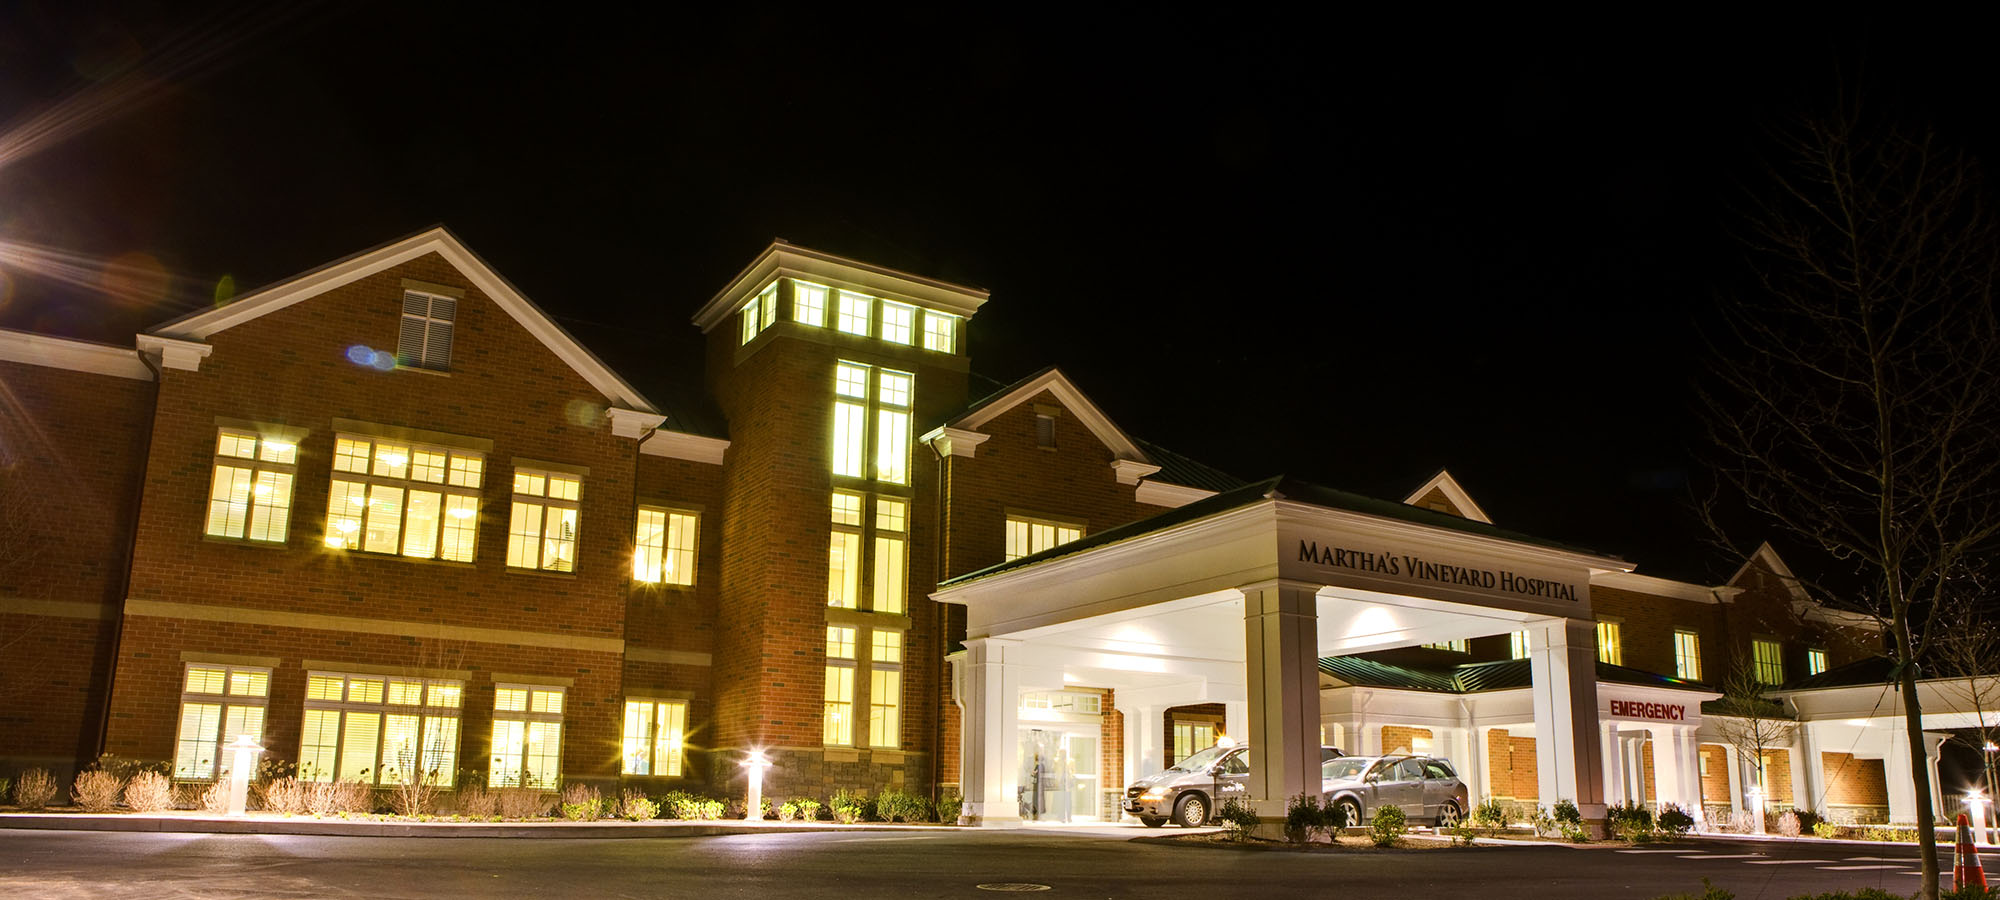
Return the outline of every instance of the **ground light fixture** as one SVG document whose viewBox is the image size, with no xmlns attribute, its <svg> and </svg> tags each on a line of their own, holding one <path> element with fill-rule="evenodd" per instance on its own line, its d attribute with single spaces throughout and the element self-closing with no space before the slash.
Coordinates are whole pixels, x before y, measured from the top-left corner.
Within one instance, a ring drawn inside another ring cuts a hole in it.
<svg viewBox="0 0 2000 900">
<path fill-rule="evenodd" d="M 1989 844 L 1994 843 L 1992 831 L 1992 821 L 1989 817 L 1991 810 L 1992 799 L 1984 795 L 1983 790 L 1974 788 L 1965 795 L 1965 802 L 1970 814 L 1972 827 L 1980 842 Z"/>
<path fill-rule="evenodd" d="M 227 812 L 231 816 L 241 816 L 245 814 L 249 781 L 257 764 L 258 756 L 265 750 L 249 734 L 242 734 L 224 747 L 232 752 Z"/>
<path fill-rule="evenodd" d="M 1753 833 L 1760 834 L 1766 833 L 1765 822 L 1765 795 L 1761 786 L 1754 786 L 1749 789 L 1748 795 L 1753 821 Z"/>
<path fill-rule="evenodd" d="M 747 758 L 740 763 L 747 771 L 748 780 L 745 820 L 756 821 L 762 819 L 762 786 L 764 771 L 774 765 L 761 750 L 751 750 Z"/>
</svg>

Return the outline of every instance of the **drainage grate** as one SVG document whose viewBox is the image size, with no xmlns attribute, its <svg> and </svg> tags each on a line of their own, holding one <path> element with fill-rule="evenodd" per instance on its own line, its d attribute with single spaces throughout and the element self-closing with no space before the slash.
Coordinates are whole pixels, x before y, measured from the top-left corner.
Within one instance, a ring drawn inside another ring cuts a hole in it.
<svg viewBox="0 0 2000 900">
<path fill-rule="evenodd" d="M 979 890 L 999 892 L 1036 892 L 1052 890 L 1049 885 L 1029 883 L 984 883 L 976 885 Z"/>
</svg>

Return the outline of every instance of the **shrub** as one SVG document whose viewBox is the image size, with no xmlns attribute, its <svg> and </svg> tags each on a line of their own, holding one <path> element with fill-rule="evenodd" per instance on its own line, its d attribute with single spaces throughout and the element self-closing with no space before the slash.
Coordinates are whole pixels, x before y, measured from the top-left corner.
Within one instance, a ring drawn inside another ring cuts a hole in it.
<svg viewBox="0 0 2000 900">
<path fill-rule="evenodd" d="M 222 815 L 228 813 L 229 792 L 228 785 L 219 780 L 208 784 L 202 788 L 198 797 L 198 808 L 212 815 Z"/>
<path fill-rule="evenodd" d="M 474 784 L 462 787 L 459 791 L 456 804 L 457 810 L 461 815 L 474 819 L 489 819 L 496 815 L 498 799 L 496 795 L 486 790 L 483 785 Z"/>
<path fill-rule="evenodd" d="M 427 772 L 418 772 L 414 767 L 402 770 L 400 780 L 393 783 L 388 791 L 391 810 L 399 815 L 412 818 L 432 815 L 437 809 L 440 791 L 438 773 L 434 770 Z"/>
<path fill-rule="evenodd" d="M 938 821 L 945 824 L 956 824 L 962 815 L 963 805 L 963 796 L 956 788 L 948 788 L 941 791 L 936 807 L 936 812 Z"/>
<path fill-rule="evenodd" d="M 561 792 L 560 809 L 563 818 L 572 821 L 587 821 L 597 819 L 602 808 L 601 794 L 595 787 L 573 783 L 565 786 Z"/>
<path fill-rule="evenodd" d="M 836 822 L 849 824 L 874 818 L 875 804 L 862 793 L 841 789 L 835 791 L 827 804 Z"/>
<path fill-rule="evenodd" d="M 634 789 L 627 789 L 622 792 L 617 811 L 619 817 L 632 821 L 643 821 L 657 817 L 660 807 L 644 793 Z"/>
<path fill-rule="evenodd" d="M 1259 824 L 1261 820 L 1248 804 L 1240 797 L 1232 796 L 1226 800 L 1214 814 L 1214 822 L 1224 828 L 1227 834 L 1234 839 L 1240 839 L 1249 831 Z"/>
<path fill-rule="evenodd" d="M 1557 833 L 1558 827 L 1552 815 L 1542 807 L 1537 805 L 1529 819 L 1530 823 L 1538 837 L 1544 837 L 1553 835 Z"/>
<path fill-rule="evenodd" d="M 1400 806 L 1386 805 L 1378 809 L 1371 823 L 1370 837 L 1376 847 L 1389 847 L 1397 844 L 1406 827 L 1406 817 Z"/>
<path fill-rule="evenodd" d="M 101 755 L 90 768 L 108 773 L 127 783 L 134 777 L 145 772 L 153 772 L 163 775 L 170 774 L 170 765 L 164 761 L 145 761 L 118 756 L 107 752 Z"/>
<path fill-rule="evenodd" d="M 1822 839 L 1833 839 L 1839 834 L 1839 827 L 1830 822 L 1822 821 L 1814 823 L 1812 829 L 1815 836 Z"/>
<path fill-rule="evenodd" d="M 803 821 L 817 821 L 822 806 L 816 799 L 800 797 L 789 802 L 797 808 L 799 819 Z"/>
<path fill-rule="evenodd" d="M 660 802 L 663 818 L 689 820 L 700 818 L 699 807 L 700 798 L 685 791 L 673 790 L 661 795 Z"/>
<path fill-rule="evenodd" d="M 1661 833 L 1669 837 L 1683 836 L 1691 832 L 1696 823 L 1692 814 L 1687 810 L 1675 804 L 1665 804 L 1661 808 L 1656 820 L 1656 826 Z"/>
<path fill-rule="evenodd" d="M 782 822 L 792 822 L 798 818 L 798 809 L 795 802 L 788 800 L 780 804 L 778 808 L 778 819 Z"/>
<path fill-rule="evenodd" d="M 1497 799 L 1489 798 L 1476 806 L 1468 818 L 1468 823 L 1474 826 L 1492 829 L 1504 828 L 1508 821 L 1505 806 Z"/>
<path fill-rule="evenodd" d="M 1321 803 L 1318 796 L 1304 793 L 1288 798 L 1284 831 L 1285 839 L 1292 843 L 1304 843 L 1310 840 L 1315 833 L 1323 830 L 1324 822 Z"/>
<path fill-rule="evenodd" d="M 303 804 L 307 813 L 317 817 L 341 814 L 367 813 L 373 810 L 373 793 L 369 785 L 358 781 L 343 782 L 333 781 L 322 782 L 308 781 L 299 783 Z"/>
<path fill-rule="evenodd" d="M 114 809 L 124 788 L 124 780 L 111 773 L 100 770 L 89 770 L 78 775 L 71 792 L 73 801 L 84 810 L 90 812 L 105 812 Z"/>
<path fill-rule="evenodd" d="M 59 788 L 57 782 L 46 769 L 34 768 L 23 771 L 14 784 L 14 801 L 16 806 L 26 810 L 37 810 L 45 808 L 56 796 Z"/>
<path fill-rule="evenodd" d="M 1776 815 L 1772 823 L 1775 827 L 1771 829 L 1786 837 L 1799 837 L 1802 831 L 1800 817 L 1793 811 L 1787 810 Z"/>
<path fill-rule="evenodd" d="M 1447 831 L 1452 835 L 1454 846 L 1469 846 L 1473 845 L 1478 835 L 1477 830 L 1467 822 L 1462 821 Z"/>
<path fill-rule="evenodd" d="M 132 777 L 125 789 L 124 796 L 125 803 L 132 811 L 142 813 L 161 811 L 169 808 L 173 803 L 171 783 L 166 775 L 155 771 L 142 771 Z"/>
<path fill-rule="evenodd" d="M 1607 825 L 1610 832 L 1616 838 L 1630 842 L 1641 842 L 1651 838 L 1654 828 L 1654 817 L 1649 808 L 1635 802 L 1629 801 L 1623 804 L 1607 807 Z"/>
<path fill-rule="evenodd" d="M 1559 825 L 1570 825 L 1580 827 L 1584 824 L 1580 810 L 1574 802 L 1568 799 L 1560 799 L 1555 805 L 1552 812 L 1552 818 Z"/>
<path fill-rule="evenodd" d="M 930 816 L 928 801 L 923 797 L 894 789 L 882 792 L 876 802 L 877 814 L 881 820 L 892 822 L 915 822 L 927 820 Z"/>
<path fill-rule="evenodd" d="M 285 777 L 252 787 L 253 796 L 264 811 L 284 815 L 300 815 L 309 812 L 304 788 L 296 778 Z"/>
<path fill-rule="evenodd" d="M 513 819 L 537 818 L 548 815 L 552 804 L 553 797 L 537 788 L 523 787 L 504 787 L 496 791 L 498 814 L 504 818 Z"/>
<path fill-rule="evenodd" d="M 1733 892 L 1714 886 L 1705 876 L 1703 880 L 1704 890 L 1699 894 L 1685 894 L 1663 895 L 1655 900 L 1734 900 L 1735 896 Z"/>
<path fill-rule="evenodd" d="M 1854 892 L 1842 891 L 1826 892 L 1815 894 L 1796 895 L 1788 900 L 1904 900 L 1903 896 L 1872 887 L 1866 887 Z M 1941 893 L 1940 900 L 1948 900 L 1954 895 Z M 1970 895 L 1977 900 L 1984 897 L 1985 893 L 1977 893 Z"/>
<path fill-rule="evenodd" d="M 1938 900 L 2000 900 L 2000 886 L 1983 888 L 1969 886 L 1951 890 L 1941 890 Z"/>
<path fill-rule="evenodd" d="M 1816 826 L 1823 822 L 1825 818 L 1810 810 L 1796 809 L 1791 812 L 1796 818 L 1801 834 L 1816 832 Z"/>
</svg>

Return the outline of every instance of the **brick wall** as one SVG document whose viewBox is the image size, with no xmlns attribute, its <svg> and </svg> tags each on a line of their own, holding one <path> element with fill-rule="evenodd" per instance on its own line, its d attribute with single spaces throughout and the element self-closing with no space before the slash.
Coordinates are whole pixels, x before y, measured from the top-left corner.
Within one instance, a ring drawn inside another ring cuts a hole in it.
<svg viewBox="0 0 2000 900">
<path fill-rule="evenodd" d="M 1698 633 L 1703 679 L 1710 680 L 1723 671 L 1725 658 L 1716 605 L 1644 594 L 1615 588 L 1593 585 L 1590 589 L 1593 613 L 1600 619 L 1613 618 L 1621 620 L 1622 664 L 1629 667 L 1672 676 L 1676 674 L 1674 635 L 1677 629 L 1693 630 Z"/>
<path fill-rule="evenodd" d="M 1700 759 L 1706 764 L 1706 771 L 1700 776 L 1702 800 L 1706 803 L 1733 803 L 1729 783 L 1727 751 L 1723 745 L 1703 744 L 1699 747 Z"/>
<path fill-rule="evenodd" d="M 1886 809 L 1888 805 L 1884 761 L 1880 759 L 1860 759 L 1846 753 L 1823 752 L 1822 756 L 1826 785 L 1825 803 L 1829 806 L 1844 806 L 1878 808 Z"/>
<path fill-rule="evenodd" d="M 1767 803 L 1791 805 L 1795 803 L 1789 753 L 1787 749 L 1769 749 L 1765 751 L 1766 759 L 1764 776 L 1767 787 Z"/>
<path fill-rule="evenodd" d="M 0 774 L 30 766 L 50 767 L 62 777 L 97 754 L 110 675 L 116 615 L 123 596 L 154 386 L 152 382 L 0 361 L 0 643 L 0 770 Z"/>
<path fill-rule="evenodd" d="M 1504 729 L 1492 729 L 1487 732 L 1489 769 L 1488 796 L 1514 799 L 1533 804 L 1539 798 L 1535 738 L 1512 736 Z"/>
<path fill-rule="evenodd" d="M 1434 736 L 1429 729 L 1401 726 L 1382 726 L 1382 745 L 1384 754 L 1428 752 L 1415 749 L 1418 738 L 1428 741 Z"/>
</svg>

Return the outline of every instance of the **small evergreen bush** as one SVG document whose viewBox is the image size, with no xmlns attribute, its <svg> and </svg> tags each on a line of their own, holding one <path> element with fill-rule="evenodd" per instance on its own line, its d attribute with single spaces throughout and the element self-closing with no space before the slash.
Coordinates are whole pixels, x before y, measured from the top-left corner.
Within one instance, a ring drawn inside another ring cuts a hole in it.
<svg viewBox="0 0 2000 900">
<path fill-rule="evenodd" d="M 1654 830 L 1654 818 L 1650 809 L 1639 803 L 1629 801 L 1623 804 L 1607 807 L 1607 825 L 1613 837 L 1630 842 L 1642 842 L 1650 839 Z"/>
<path fill-rule="evenodd" d="M 1696 823 L 1692 814 L 1687 810 L 1675 804 L 1665 804 L 1661 808 L 1656 819 L 1656 827 L 1660 833 L 1671 838 L 1685 835 L 1691 832 Z"/>
<path fill-rule="evenodd" d="M 925 798 L 899 790 L 889 790 L 881 793 L 876 802 L 877 815 L 882 820 L 892 822 L 915 822 L 927 820 L 930 816 L 929 803 Z"/>
<path fill-rule="evenodd" d="M 1475 806 L 1468 819 L 1468 823 L 1474 826 L 1490 829 L 1498 829 L 1507 826 L 1507 817 L 1505 807 L 1498 799 L 1490 798 Z"/>
<path fill-rule="evenodd" d="M 817 821 L 823 805 L 815 799 L 802 797 L 796 797 L 789 802 L 797 808 L 798 816 L 801 821 Z"/>
<path fill-rule="evenodd" d="M 937 817 L 938 821 L 944 824 L 956 824 L 962 815 L 963 803 L 963 795 L 955 788 L 946 788 L 940 793 L 936 808 Z"/>
<path fill-rule="evenodd" d="M 1324 818 L 1319 796 L 1301 793 L 1288 799 L 1284 833 L 1286 840 L 1295 844 L 1308 842 L 1314 834 L 1324 830 Z"/>
<path fill-rule="evenodd" d="M 1400 806 L 1386 805 L 1378 809 L 1372 821 L 1370 836 L 1376 847 L 1390 847 L 1397 844 L 1407 825 L 1406 817 Z"/>
<path fill-rule="evenodd" d="M 651 819 L 659 815 L 659 806 L 642 791 L 628 788 L 622 792 L 617 813 L 619 817 L 632 821 L 642 821 Z"/>
<path fill-rule="evenodd" d="M 559 807 L 562 817 L 570 821 L 589 821 L 598 818 L 602 805 L 601 794 L 595 787 L 573 783 L 565 786 L 562 791 Z"/>
<path fill-rule="evenodd" d="M 1241 797 L 1232 796 L 1226 800 L 1213 816 L 1214 823 L 1220 825 L 1233 839 L 1240 839 L 1261 822 L 1260 818 Z"/>
</svg>

